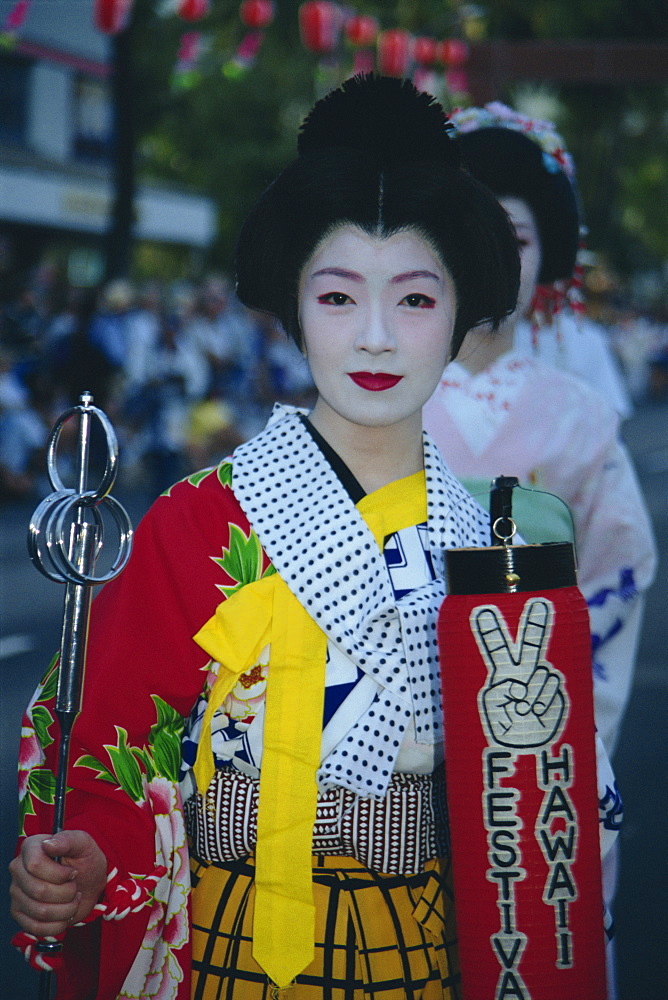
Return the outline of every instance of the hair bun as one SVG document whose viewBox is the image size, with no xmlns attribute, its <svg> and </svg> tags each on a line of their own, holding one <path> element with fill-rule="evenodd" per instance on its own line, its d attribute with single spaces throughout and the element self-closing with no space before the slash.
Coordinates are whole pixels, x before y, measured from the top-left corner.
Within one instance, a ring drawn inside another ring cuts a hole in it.
<svg viewBox="0 0 668 1000">
<path fill-rule="evenodd" d="M 435 159 L 446 165 L 456 167 L 460 164 L 457 147 L 451 136 L 453 129 L 441 106 L 430 94 L 418 91 L 411 81 L 369 74 L 356 76 L 345 81 L 340 87 L 317 102 L 302 124 L 298 140 L 299 155 L 334 148 L 352 148 L 373 156 L 381 163 Z"/>
</svg>

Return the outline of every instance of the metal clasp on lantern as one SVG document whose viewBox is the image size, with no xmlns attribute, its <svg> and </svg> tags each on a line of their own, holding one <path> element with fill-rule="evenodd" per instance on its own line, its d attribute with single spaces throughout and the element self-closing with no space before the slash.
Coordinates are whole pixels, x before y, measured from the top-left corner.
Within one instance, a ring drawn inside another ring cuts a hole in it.
<svg viewBox="0 0 668 1000">
<path fill-rule="evenodd" d="M 521 580 L 516 570 L 512 540 L 517 532 L 517 527 L 512 515 L 512 491 L 517 487 L 519 482 L 516 477 L 501 476 L 494 479 L 490 495 L 491 540 L 493 545 L 499 542 L 503 545 L 505 564 L 505 584 L 509 593 L 515 593 Z"/>
<path fill-rule="evenodd" d="M 515 593 L 521 580 L 520 576 L 516 571 L 514 556 L 514 550 L 511 542 L 517 530 L 514 520 L 511 518 L 497 518 L 492 525 L 492 530 L 496 539 L 502 543 L 504 551 L 505 565 L 505 580 L 508 593 Z M 503 534 L 503 524 L 508 525 L 508 534 Z"/>
</svg>

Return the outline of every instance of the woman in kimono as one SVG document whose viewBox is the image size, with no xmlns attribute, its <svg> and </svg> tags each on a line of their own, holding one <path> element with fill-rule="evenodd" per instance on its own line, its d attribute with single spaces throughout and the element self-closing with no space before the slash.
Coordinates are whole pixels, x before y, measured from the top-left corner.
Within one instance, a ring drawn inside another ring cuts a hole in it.
<svg viewBox="0 0 668 1000">
<path fill-rule="evenodd" d="M 37 692 L 24 722 L 21 793 L 24 841 L 13 865 L 13 914 L 23 929 L 16 942 L 34 957 L 36 935 L 64 937 L 59 998 L 265 998 L 290 985 L 293 998 L 455 998 L 442 780 L 442 722 L 435 636 L 436 614 L 444 595 L 443 549 L 486 543 L 488 518 L 448 471 L 431 439 L 422 432 L 422 408 L 469 327 L 484 320 L 494 328 L 515 306 L 519 268 L 515 234 L 495 199 L 462 171 L 441 108 L 406 82 L 368 77 L 349 81 L 314 107 L 299 136 L 299 156 L 262 196 L 241 233 L 237 262 L 238 295 L 247 306 L 276 316 L 308 358 L 319 396 L 310 414 L 279 406 L 263 433 L 237 448 L 230 460 L 179 483 L 158 499 L 138 528 L 133 554 L 125 573 L 104 588 L 93 605 L 83 709 L 74 730 L 65 831 L 48 837 L 57 731 L 53 723 L 54 665 Z"/>
<path fill-rule="evenodd" d="M 501 474 L 518 478 L 520 485 L 540 492 L 514 491 L 514 511 L 520 532 L 527 541 L 540 542 L 574 538 L 578 565 L 578 584 L 588 602 L 591 626 L 595 716 L 599 735 L 610 757 L 614 753 L 631 687 L 646 590 L 655 574 L 656 554 L 651 525 L 631 461 L 619 437 L 619 417 L 614 404 L 577 377 L 532 357 L 516 341 L 538 299 L 561 297 L 574 276 L 580 224 L 572 161 L 552 123 L 531 120 L 498 103 L 454 114 L 463 160 L 470 173 L 495 193 L 514 224 L 521 248 L 521 283 L 516 310 L 494 331 L 483 327 L 469 332 L 457 358 L 446 367 L 435 393 L 424 408 L 424 426 L 437 443 L 449 467 L 484 504 L 491 479 Z M 611 905 L 617 881 L 617 850 L 610 850 L 603 860 L 604 896 Z M 609 997 L 614 997 L 613 949 L 608 949 Z"/>
</svg>

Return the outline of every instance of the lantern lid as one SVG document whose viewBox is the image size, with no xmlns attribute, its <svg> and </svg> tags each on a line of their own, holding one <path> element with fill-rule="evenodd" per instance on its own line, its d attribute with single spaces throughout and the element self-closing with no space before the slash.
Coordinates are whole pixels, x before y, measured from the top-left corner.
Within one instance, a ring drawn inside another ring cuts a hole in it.
<svg viewBox="0 0 668 1000">
<path fill-rule="evenodd" d="M 498 545 L 485 548 L 468 548 L 445 550 L 445 562 L 448 593 L 462 595 L 477 594 L 527 592 L 575 586 L 577 582 L 574 546 L 569 542 L 550 542 L 541 544 L 525 545 Z"/>
</svg>

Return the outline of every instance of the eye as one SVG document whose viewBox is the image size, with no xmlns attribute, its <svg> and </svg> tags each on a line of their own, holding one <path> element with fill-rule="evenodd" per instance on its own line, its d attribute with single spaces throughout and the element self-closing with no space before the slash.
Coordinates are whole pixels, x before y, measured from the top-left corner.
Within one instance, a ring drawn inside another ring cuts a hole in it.
<svg viewBox="0 0 668 1000">
<path fill-rule="evenodd" d="M 330 292 L 318 296 L 318 303 L 338 306 L 342 306 L 354 302 L 347 294 L 339 292 Z"/>
<path fill-rule="evenodd" d="M 422 293 L 411 293 L 403 298 L 400 304 L 404 304 L 412 308 L 434 309 L 436 302 L 436 300 Z"/>
</svg>

